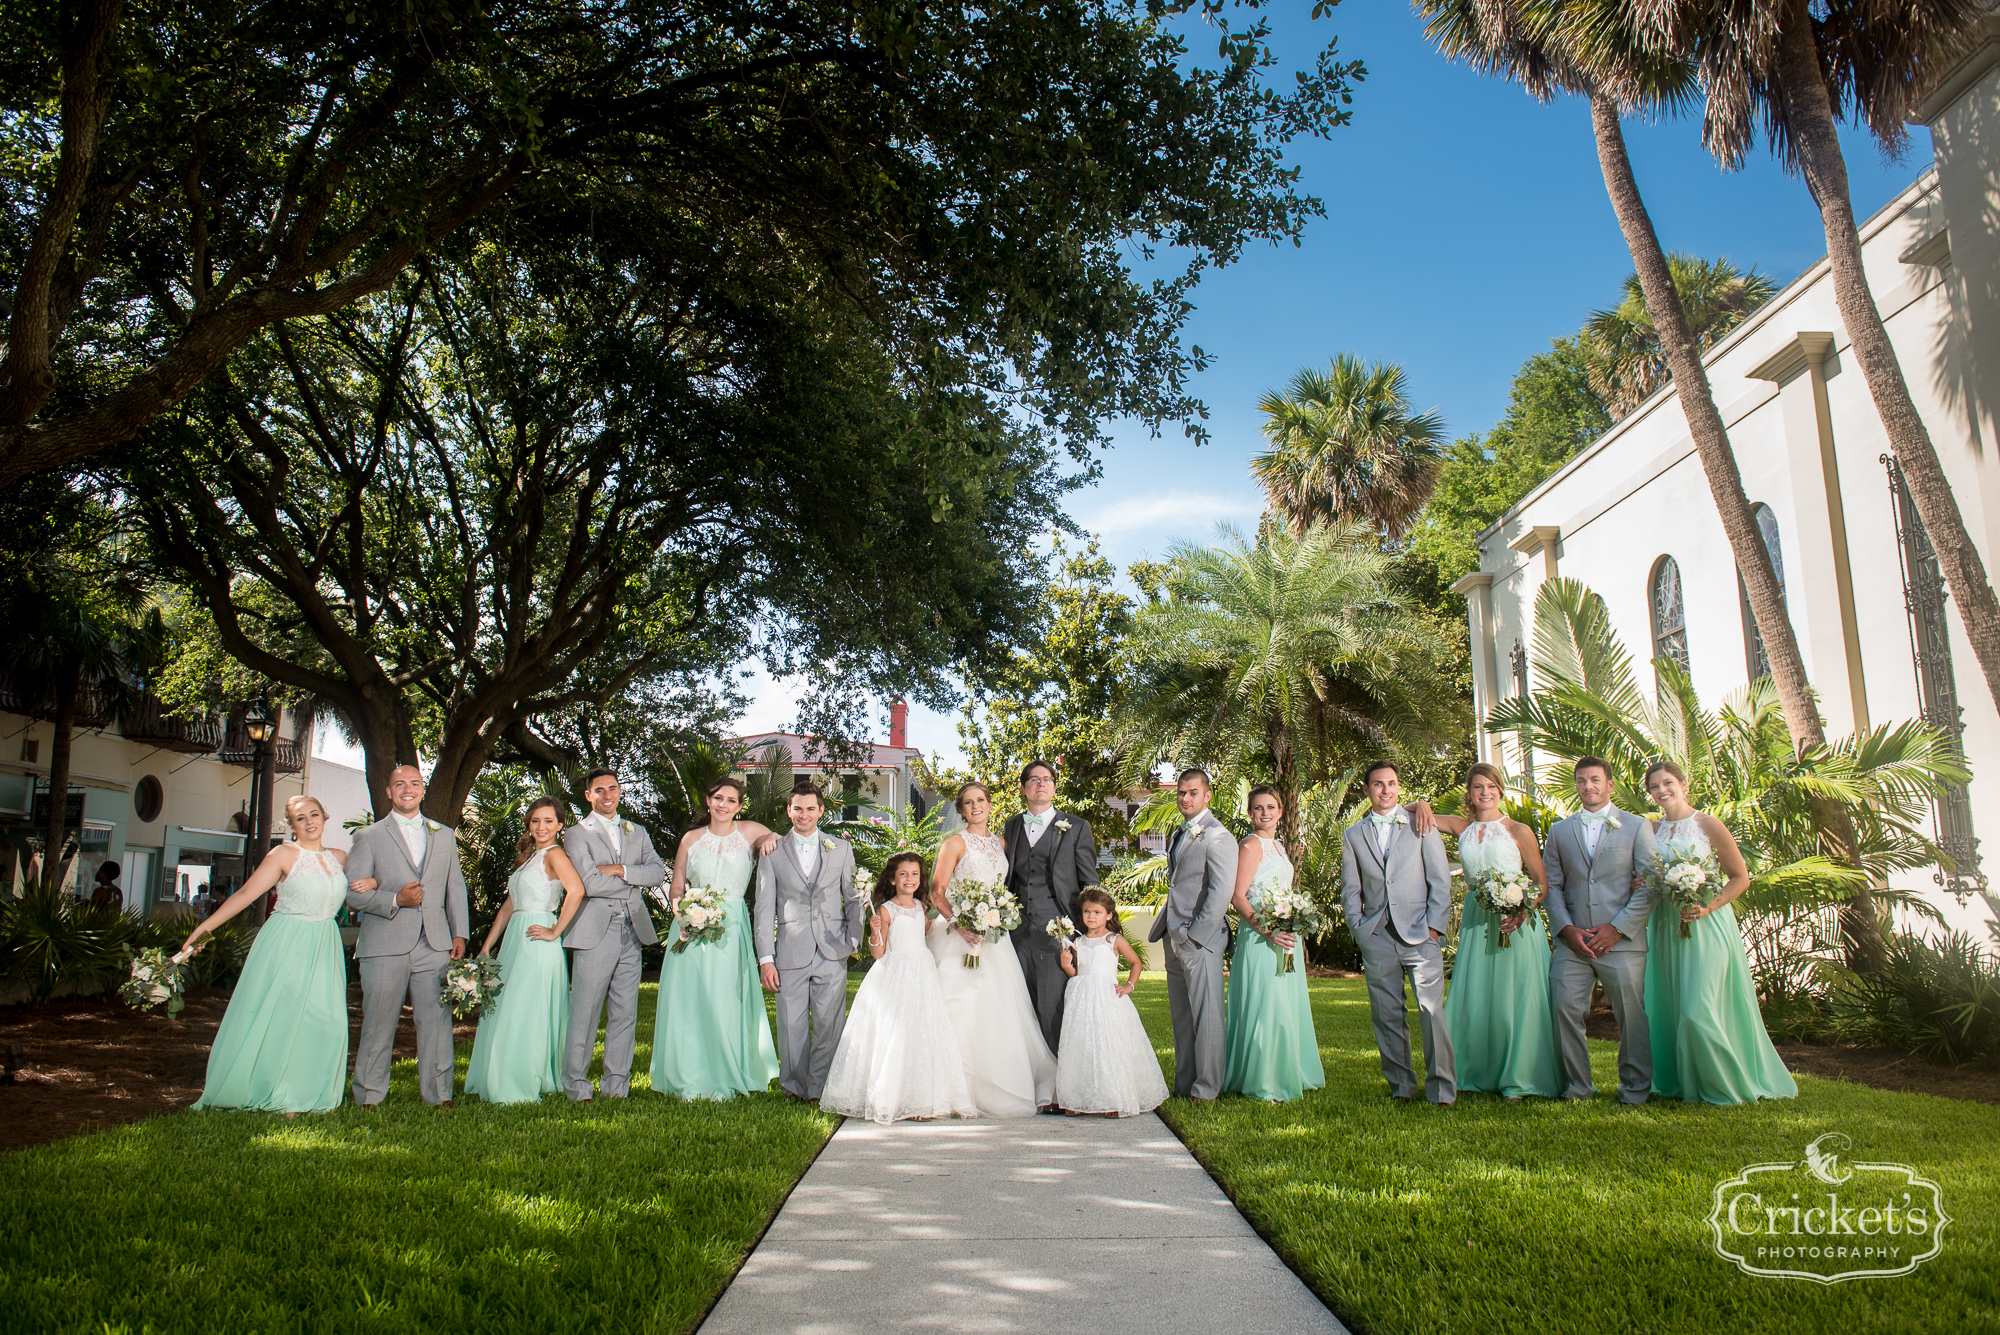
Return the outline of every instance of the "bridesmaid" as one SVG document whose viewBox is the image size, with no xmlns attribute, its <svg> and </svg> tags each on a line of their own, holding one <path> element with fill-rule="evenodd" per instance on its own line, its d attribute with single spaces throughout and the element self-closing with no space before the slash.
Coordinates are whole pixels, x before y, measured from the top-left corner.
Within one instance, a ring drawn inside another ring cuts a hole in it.
<svg viewBox="0 0 2000 1335">
<path fill-rule="evenodd" d="M 1727 1105 L 1796 1096 L 1798 1088 L 1767 1037 L 1732 903 L 1749 887 L 1749 871 L 1735 839 L 1720 821 L 1690 807 L 1685 772 L 1672 762 L 1660 761 L 1647 769 L 1644 786 L 1663 814 L 1655 829 L 1663 859 L 1675 852 L 1713 853 L 1727 883 L 1704 907 L 1658 904 L 1650 917 L 1644 1006 L 1652 1035 L 1653 1093 L 1665 1097 Z M 1690 936 L 1683 940 L 1678 927 L 1683 920 L 1690 924 Z"/>
<path fill-rule="evenodd" d="M 721 940 L 691 944 L 679 955 L 669 949 L 662 960 L 652 1041 L 651 1086 L 656 1091 L 684 1099 L 730 1099 L 743 1092 L 764 1091 L 778 1074 L 778 1059 L 751 942 L 751 907 L 744 893 L 750 881 L 752 844 L 776 839 L 761 823 L 735 820 L 745 798 L 744 784 L 731 776 L 718 781 L 706 794 L 709 820 L 683 836 L 676 855 L 670 892 L 675 907 L 690 884 L 721 888 L 728 907 Z M 678 924 L 662 943 L 678 942 L 686 929 Z"/>
<path fill-rule="evenodd" d="M 480 954 L 490 956 L 496 939 L 500 939 L 501 992 L 494 1012 L 480 1019 L 468 1068 L 466 1092 L 496 1103 L 528 1102 L 564 1089 L 561 1066 L 568 1025 L 568 971 L 560 938 L 584 902 L 585 891 L 578 873 L 558 842 L 562 826 L 557 800 L 545 795 L 530 803 L 516 866 L 508 883 L 509 893 L 487 935 Z"/>
<path fill-rule="evenodd" d="M 1249 792 L 1249 814 L 1254 833 L 1241 843 L 1232 903 L 1240 918 L 1228 988 L 1225 1039 L 1227 1058 L 1222 1089 L 1275 1103 L 1298 1099 L 1305 1090 L 1324 1088 L 1324 1076 L 1313 1023 L 1302 942 L 1292 933 L 1267 931 L 1258 921 L 1257 906 L 1265 892 L 1290 887 L 1296 871 L 1274 836 L 1283 808 L 1276 789 L 1260 785 Z M 1293 955 L 1294 970 L 1280 975 L 1280 951 Z"/>
<path fill-rule="evenodd" d="M 270 850 L 246 883 L 191 932 L 182 949 L 191 951 L 210 933 L 276 887 L 277 906 L 257 934 L 210 1051 L 204 1090 L 193 1107 L 296 1112 L 333 1110 L 341 1104 L 346 1082 L 348 1046 L 347 975 L 336 917 L 347 889 L 343 855 L 320 846 L 328 816 L 316 798 L 302 794 L 286 802 L 286 813 L 295 841 Z"/>
<path fill-rule="evenodd" d="M 1544 921 L 1523 912 L 1498 921 L 1470 895 L 1470 886 L 1490 871 L 1524 872 L 1538 889 L 1532 905 L 1539 910 L 1547 894 L 1546 875 L 1536 834 L 1529 826 L 1501 815 L 1505 781 L 1496 767 L 1481 761 L 1468 770 L 1465 803 L 1473 818 L 1434 816 L 1438 828 L 1457 837 L 1457 851 L 1468 889 L 1462 907 L 1456 954 L 1444 1010 L 1456 1051 L 1458 1086 L 1461 1091 L 1497 1091 L 1510 1103 L 1529 1095 L 1553 1098 L 1559 1094 L 1549 982 L 1551 951 Z M 1503 950 L 1499 944 L 1499 928 L 1509 932 L 1512 944 Z"/>
</svg>

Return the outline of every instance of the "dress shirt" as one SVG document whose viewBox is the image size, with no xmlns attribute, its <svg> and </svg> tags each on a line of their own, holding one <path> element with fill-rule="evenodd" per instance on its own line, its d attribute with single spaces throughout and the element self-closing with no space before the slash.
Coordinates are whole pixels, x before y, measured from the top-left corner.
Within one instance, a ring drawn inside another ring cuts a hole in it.
<svg viewBox="0 0 2000 1335">
<path fill-rule="evenodd" d="M 1052 824 L 1056 814 L 1055 809 L 1052 807 L 1039 814 L 1027 811 L 1023 812 L 1023 826 L 1025 835 L 1031 847 L 1037 844 L 1043 832 Z"/>
<path fill-rule="evenodd" d="M 412 868 L 421 870 L 428 846 L 428 832 L 423 816 L 407 817 L 395 812 L 393 816 L 399 833 L 408 851 Z"/>
</svg>

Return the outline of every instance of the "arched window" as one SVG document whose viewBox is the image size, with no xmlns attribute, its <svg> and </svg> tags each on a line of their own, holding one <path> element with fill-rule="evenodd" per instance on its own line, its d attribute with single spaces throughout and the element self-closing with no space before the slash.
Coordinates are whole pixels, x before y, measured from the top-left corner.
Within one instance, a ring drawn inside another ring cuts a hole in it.
<svg viewBox="0 0 2000 1335">
<path fill-rule="evenodd" d="M 1747 662 L 1752 680 L 1770 675 L 1770 665 L 1768 654 L 1747 597 L 1747 588 L 1739 575 L 1739 590 L 1741 598 Z M 1775 516 L 1768 506 L 1760 503 L 1753 508 L 1752 515 L 1772 563 L 1781 599 L 1786 597 L 1786 579 L 1778 526 Z"/>
<path fill-rule="evenodd" d="M 1654 658 L 1672 658 L 1684 669 L 1689 668 L 1689 659 L 1682 585 L 1677 565 L 1671 556 L 1662 556 L 1655 564 L 1650 581 L 1650 599 Z"/>
</svg>

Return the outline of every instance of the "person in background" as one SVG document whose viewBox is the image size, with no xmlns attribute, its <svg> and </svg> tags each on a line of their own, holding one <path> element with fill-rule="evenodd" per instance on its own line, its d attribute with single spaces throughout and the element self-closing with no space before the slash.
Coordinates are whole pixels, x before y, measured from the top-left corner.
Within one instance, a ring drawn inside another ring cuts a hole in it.
<svg viewBox="0 0 2000 1335">
<path fill-rule="evenodd" d="M 99 866 L 95 878 L 95 888 L 90 898 L 91 908 L 109 908 L 115 910 L 123 910 L 124 896 L 119 880 L 122 866 L 116 861 L 108 860 Z"/>
</svg>

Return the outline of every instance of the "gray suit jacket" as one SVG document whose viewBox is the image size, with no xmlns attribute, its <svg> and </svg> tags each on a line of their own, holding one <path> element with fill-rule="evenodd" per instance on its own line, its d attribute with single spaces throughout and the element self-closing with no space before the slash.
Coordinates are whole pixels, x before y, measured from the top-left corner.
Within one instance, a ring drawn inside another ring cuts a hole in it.
<svg viewBox="0 0 2000 1335">
<path fill-rule="evenodd" d="M 644 889 L 663 884 L 668 871 L 655 852 L 648 833 L 642 826 L 620 818 L 620 848 L 614 851 L 606 838 L 591 825 L 575 824 L 563 832 L 563 847 L 581 879 L 586 897 L 562 940 L 569 949 L 590 949 L 601 942 L 615 916 L 615 905 L 622 902 L 629 907 L 634 934 L 643 945 L 657 944 L 657 934 L 644 898 Z M 597 871 L 599 865 L 623 865 L 626 875 L 621 879 Z"/>
<path fill-rule="evenodd" d="M 753 916 L 755 958 L 770 958 L 780 970 L 807 967 L 818 957 L 845 961 L 862 939 L 869 908 L 854 892 L 855 863 L 851 844 L 822 831 L 815 835 L 822 842 L 818 866 L 808 882 L 791 835 L 785 834 L 772 854 L 759 858 Z"/>
<path fill-rule="evenodd" d="M 1643 882 L 1634 889 L 1634 875 L 1648 870 L 1659 858 L 1657 845 L 1650 821 L 1613 807 L 1621 828 L 1602 830 L 1595 859 L 1589 856 L 1580 818 L 1574 815 L 1556 823 L 1550 832 L 1544 854 L 1549 890 L 1546 905 L 1556 951 L 1570 952 L 1558 934 L 1568 925 L 1584 929 L 1610 923 L 1620 935 L 1612 950 L 1645 951 L 1644 930 L 1655 898 L 1652 888 Z"/>
<path fill-rule="evenodd" d="M 1342 899 L 1350 931 L 1358 941 L 1368 935 L 1386 915 L 1393 937 L 1408 944 L 1423 944 L 1431 931 L 1446 932 L 1452 900 L 1449 865 L 1440 836 L 1435 831 L 1419 839 L 1406 822 L 1391 825 L 1385 854 L 1366 816 L 1345 831 L 1342 850 Z"/>
<path fill-rule="evenodd" d="M 409 954 L 424 935 L 424 906 L 399 907 L 395 899 L 403 886 L 414 880 L 422 884 L 426 905 L 443 905 L 449 937 L 469 937 L 469 910 L 455 831 L 426 818 L 430 839 L 421 866 L 415 866 L 393 816 L 356 832 L 345 868 L 350 881 L 372 877 L 379 887 L 370 892 L 347 892 L 346 905 L 362 912 L 354 957 Z M 452 940 L 436 941 L 434 932 L 428 942 L 433 949 L 449 951 Z"/>
<path fill-rule="evenodd" d="M 1168 842 L 1171 871 L 1169 893 L 1154 923 L 1148 939 L 1158 941 L 1171 934 L 1176 946 L 1193 945 L 1199 949 L 1219 944 L 1223 924 L 1233 893 L 1239 852 L 1237 840 L 1206 808 L 1194 821 L 1200 837 L 1177 830 Z"/>
</svg>

